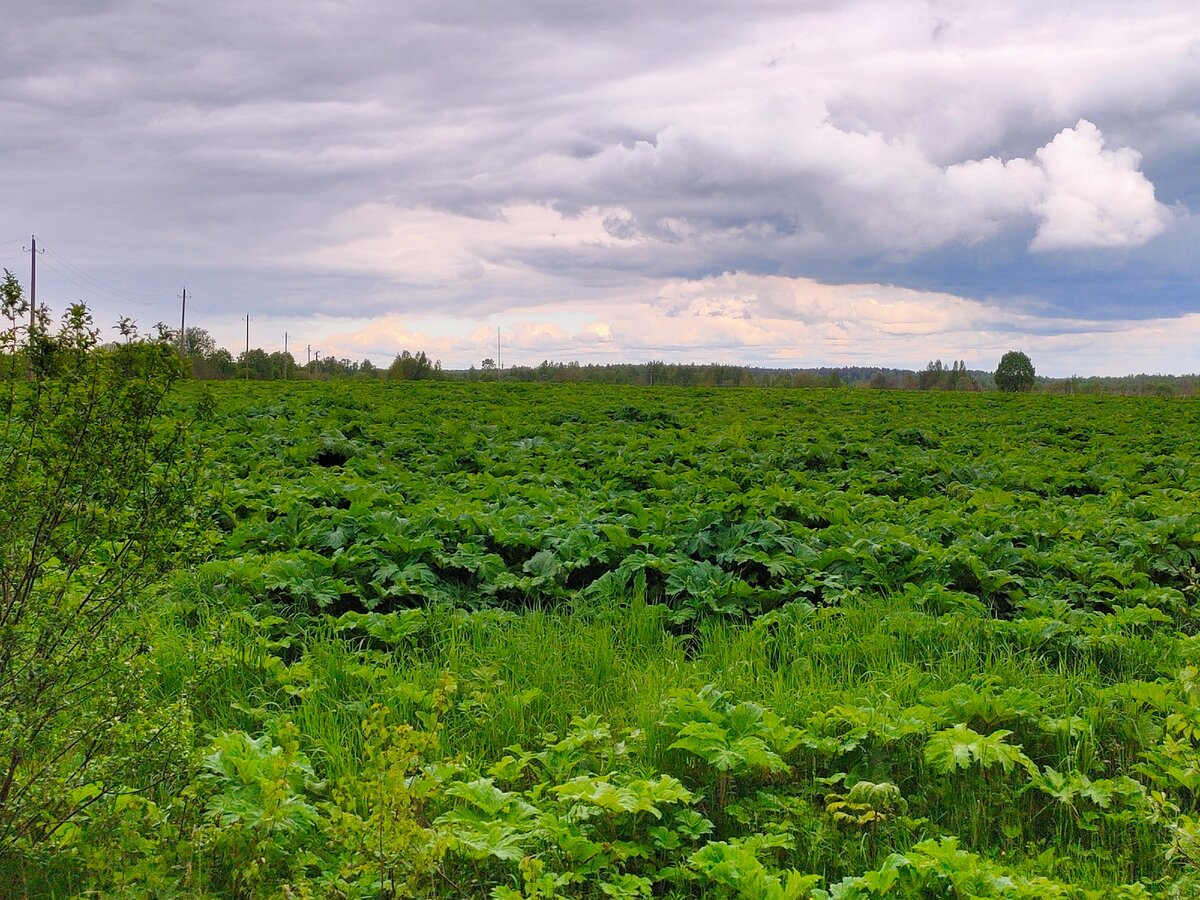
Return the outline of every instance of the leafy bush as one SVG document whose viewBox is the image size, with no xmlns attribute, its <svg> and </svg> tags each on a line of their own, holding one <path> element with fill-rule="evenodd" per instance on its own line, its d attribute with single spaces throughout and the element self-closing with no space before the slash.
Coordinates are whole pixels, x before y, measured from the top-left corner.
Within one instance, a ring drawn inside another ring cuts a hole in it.
<svg viewBox="0 0 1200 900">
<path fill-rule="evenodd" d="M 0 334 L 0 401 L 5 417 L 0 429 L 0 850 L 20 840 L 38 843 L 99 797 L 168 770 L 176 721 L 147 709 L 148 648 L 132 619 L 150 584 L 171 567 L 186 535 L 198 470 L 185 422 L 163 419 L 167 393 L 180 375 L 179 361 L 165 339 L 139 340 L 126 325 L 126 342 L 108 350 L 97 347 L 99 333 L 82 304 L 68 309 L 58 333 L 50 335 L 43 313 L 30 328 L 22 324 L 28 306 L 7 280 L 1 313 L 8 326 Z M 128 755 L 137 756 L 139 767 L 129 766 Z"/>
</svg>

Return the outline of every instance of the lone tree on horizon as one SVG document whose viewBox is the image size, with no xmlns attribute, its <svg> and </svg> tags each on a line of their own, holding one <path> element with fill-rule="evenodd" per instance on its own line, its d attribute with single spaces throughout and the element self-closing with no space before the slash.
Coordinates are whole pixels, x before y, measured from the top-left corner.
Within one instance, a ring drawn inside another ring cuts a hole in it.
<svg viewBox="0 0 1200 900">
<path fill-rule="evenodd" d="M 1031 390 L 1035 383 L 1035 369 L 1029 357 L 1023 352 L 1010 350 L 1003 355 L 994 374 L 995 383 L 998 389 L 1005 392 L 1026 392 Z"/>
</svg>

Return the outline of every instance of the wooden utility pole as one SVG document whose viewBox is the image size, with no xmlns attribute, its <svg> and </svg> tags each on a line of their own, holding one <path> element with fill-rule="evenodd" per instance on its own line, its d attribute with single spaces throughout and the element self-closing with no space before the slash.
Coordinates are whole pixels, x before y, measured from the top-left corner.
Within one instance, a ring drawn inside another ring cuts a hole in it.
<svg viewBox="0 0 1200 900">
<path fill-rule="evenodd" d="M 186 358 L 185 341 L 185 335 L 186 301 L 187 297 L 185 285 L 182 292 L 181 313 L 181 324 L 179 342 L 179 350 L 181 358 Z"/>
<path fill-rule="evenodd" d="M 288 334 L 285 330 L 284 359 L 283 358 L 284 371 L 284 380 L 287 380 L 288 376 Z"/>
<path fill-rule="evenodd" d="M 31 236 L 31 247 L 25 250 L 31 253 L 30 300 L 30 310 L 29 335 L 31 342 L 34 330 L 36 326 L 36 311 L 37 307 L 36 298 L 36 260 L 39 254 L 36 243 L 36 236 Z M 43 249 L 40 253 L 46 253 Z"/>
<path fill-rule="evenodd" d="M 35 324 L 36 298 L 36 264 L 37 254 L 36 237 L 31 235 L 31 272 L 30 295 L 30 336 L 32 336 Z"/>
<path fill-rule="evenodd" d="M 248 313 L 245 318 L 246 324 L 245 367 L 245 379 L 249 380 L 249 360 L 250 338 L 250 316 Z"/>
<path fill-rule="evenodd" d="M 31 381 L 35 378 L 34 365 L 34 338 L 36 326 L 36 260 L 39 253 L 36 244 L 36 237 L 31 235 L 31 246 L 28 250 L 31 254 L 30 300 L 29 309 L 30 316 L 29 323 L 29 329 L 27 339 L 28 377 Z"/>
<path fill-rule="evenodd" d="M 497 380 L 498 382 L 502 380 L 501 339 L 501 335 L 500 328 L 497 328 L 497 358 L 496 362 L 497 366 Z"/>
</svg>

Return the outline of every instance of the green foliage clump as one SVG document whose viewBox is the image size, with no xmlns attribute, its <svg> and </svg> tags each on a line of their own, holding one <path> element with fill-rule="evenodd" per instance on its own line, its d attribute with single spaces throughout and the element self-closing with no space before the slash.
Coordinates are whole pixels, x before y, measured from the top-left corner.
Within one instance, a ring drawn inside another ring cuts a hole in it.
<svg viewBox="0 0 1200 900">
<path fill-rule="evenodd" d="M 17 844 L 32 848 L 57 839 L 75 814 L 109 793 L 137 790 L 170 777 L 171 763 L 190 750 L 187 715 L 172 701 L 156 711 L 147 693 L 156 665 L 136 618 L 150 603 L 149 587 L 173 568 L 194 533 L 192 511 L 199 472 L 186 421 L 169 418 L 167 396 L 181 372 L 174 350 L 162 339 L 140 339 L 126 326 L 127 340 L 111 348 L 98 347 L 99 333 L 83 305 L 70 307 L 57 332 L 50 332 L 44 309 L 37 310 L 32 327 L 23 324 L 28 307 L 9 277 L 5 284 L 0 335 L 0 403 L 5 415 L 0 431 L 0 853 Z"/>
<path fill-rule="evenodd" d="M 430 361 L 424 351 L 419 351 L 415 354 L 405 350 L 396 356 L 386 373 L 386 377 L 390 380 L 410 381 L 439 379 L 443 377 L 440 361 Z"/>
<path fill-rule="evenodd" d="M 1035 383 L 1035 369 L 1029 357 L 1021 351 L 1008 351 L 1001 358 L 994 375 L 994 380 L 998 389 L 1005 392 L 1026 392 L 1031 390 Z"/>
</svg>

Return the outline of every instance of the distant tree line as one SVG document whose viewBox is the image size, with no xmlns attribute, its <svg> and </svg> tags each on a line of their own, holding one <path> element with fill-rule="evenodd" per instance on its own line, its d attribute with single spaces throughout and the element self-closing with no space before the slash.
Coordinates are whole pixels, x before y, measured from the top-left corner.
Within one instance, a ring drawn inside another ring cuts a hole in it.
<svg viewBox="0 0 1200 900">
<path fill-rule="evenodd" d="M 712 387 L 743 387 L 762 386 L 765 382 L 752 368 L 719 363 L 701 364 L 671 364 L 660 361 L 636 364 L 618 363 L 601 365 L 544 361 L 536 367 L 514 366 L 498 372 L 492 359 L 485 359 L 481 369 L 472 368 L 454 374 L 466 380 L 495 380 L 498 376 L 507 381 L 532 382 L 593 383 L 641 385 L 705 386 Z"/>
<path fill-rule="evenodd" d="M 432 380 L 590 383 L 649 386 L 846 388 L 896 390 L 974 391 L 987 390 L 1035 391 L 1059 394 L 1119 394 L 1141 396 L 1193 396 L 1200 392 L 1200 375 L 1140 375 L 1051 378 L 1037 376 L 1030 358 L 1017 350 L 1005 353 L 994 372 L 968 369 L 963 359 L 945 364 L 939 357 L 919 371 L 885 367 L 855 366 L 790 369 L 743 366 L 722 363 L 692 364 L 653 360 L 643 363 L 586 364 L 545 360 L 536 366 L 513 366 L 502 370 L 491 357 L 464 370 L 448 370 L 422 351 L 401 350 L 385 369 L 366 359 L 360 362 L 345 358 L 323 357 L 318 353 L 302 364 L 291 353 L 254 348 L 234 356 L 227 348 L 219 347 L 206 329 L 191 326 L 184 331 L 182 347 L 186 373 L 195 379 L 304 380 L 343 378 L 401 381 Z M 35 357 L 24 365 L 52 365 L 55 346 L 40 335 L 49 334 L 45 310 L 34 332 Z M 15 303 L 23 296 L 17 279 L 5 269 L 0 294 Z M 136 325 L 124 317 L 113 329 L 119 333 L 115 345 L 136 333 Z M 160 324 L 155 328 L 159 340 L 179 346 L 179 332 Z M 27 348 L 15 351 L 26 359 Z"/>
<path fill-rule="evenodd" d="M 1075 394 L 1174 397 L 1191 397 L 1200 394 L 1200 374 L 1172 375 L 1142 373 L 1124 376 L 1098 376 L 1045 379 L 1040 382 L 1038 390 L 1047 393 L 1067 395 Z"/>
<path fill-rule="evenodd" d="M 929 363 L 925 369 L 918 374 L 918 387 L 922 390 L 979 390 L 978 385 L 968 371 L 964 361 L 953 362 L 948 368 L 938 359 Z"/>
<path fill-rule="evenodd" d="M 422 350 L 414 354 L 406 350 L 399 354 L 387 369 L 379 369 L 368 359 L 359 362 L 344 358 L 322 357 L 318 352 L 313 359 L 300 363 L 288 352 L 278 351 L 268 352 L 261 348 L 252 348 L 235 357 L 225 348 L 217 346 L 214 339 L 204 328 L 190 327 L 185 330 L 183 344 L 184 360 L 192 377 L 201 380 L 247 379 L 252 380 L 310 380 L 334 378 L 405 380 L 437 379 L 444 377 L 440 361 L 431 361 Z M 178 330 L 168 335 L 173 342 L 178 343 Z"/>
<path fill-rule="evenodd" d="M 935 358 L 922 370 L 859 366 L 782 369 L 715 363 L 699 364 L 658 362 L 602 364 L 543 360 L 539 365 L 498 368 L 494 359 L 487 358 L 465 370 L 445 370 L 439 360 L 431 360 L 424 351 L 402 350 L 385 369 L 374 365 L 369 359 L 358 362 L 346 358 L 318 357 L 307 363 L 297 362 L 290 353 L 253 348 L 236 356 L 218 346 L 205 329 L 188 327 L 185 336 L 185 358 L 192 376 L 197 379 L 306 380 L 344 378 L 402 381 L 419 380 L 495 381 L 617 384 L 647 386 L 851 388 L 891 390 L 973 391 L 1003 389 L 996 379 L 996 372 L 969 369 L 963 359 L 947 363 Z M 1009 359 L 1017 371 L 1006 376 L 1005 355 L 997 369 L 1011 389 L 1060 394 L 1119 394 L 1143 396 L 1192 396 L 1200 391 L 1200 375 L 1146 375 L 1056 378 L 1034 377 L 1032 365 L 1023 353 Z M 177 342 L 177 332 L 167 336 Z"/>
<path fill-rule="evenodd" d="M 571 382 L 663 386 L 835 388 L 848 387 L 924 390 L 978 390 L 991 385 L 991 373 L 969 371 L 962 360 L 947 366 L 940 360 L 932 361 L 922 372 L 874 367 L 858 367 L 799 369 L 775 369 L 715 363 L 705 364 L 686 364 L 652 361 L 647 363 L 587 364 L 544 361 L 536 367 L 515 366 L 498 374 L 492 359 L 484 359 L 482 367 L 448 372 L 451 377 L 474 381 L 496 380 L 497 375 L 508 381 L 529 382 Z"/>
</svg>

